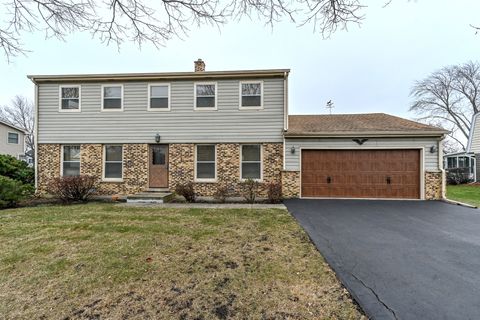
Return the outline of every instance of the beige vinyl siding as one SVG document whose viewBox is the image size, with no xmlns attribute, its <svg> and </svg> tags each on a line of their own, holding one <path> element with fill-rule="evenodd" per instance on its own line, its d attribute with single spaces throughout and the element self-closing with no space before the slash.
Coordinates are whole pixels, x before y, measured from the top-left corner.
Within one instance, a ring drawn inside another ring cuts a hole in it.
<svg viewBox="0 0 480 320">
<path fill-rule="evenodd" d="M 371 138 L 362 145 L 359 145 L 350 139 L 323 139 L 305 138 L 293 139 L 288 137 L 285 141 L 285 169 L 291 171 L 296 171 L 300 170 L 300 148 L 308 148 L 312 149 L 316 148 L 321 149 L 367 149 L 382 148 L 386 149 L 391 148 L 403 148 L 407 149 L 416 148 L 424 148 L 424 152 L 425 170 L 430 171 L 439 171 L 440 169 L 438 165 L 438 139 L 432 138 Z M 434 153 L 430 153 L 430 147 L 434 145 L 436 150 Z M 294 146 L 296 150 L 294 154 L 291 153 L 291 147 Z"/>
<path fill-rule="evenodd" d="M 475 118 L 474 116 L 475 122 L 472 126 L 471 141 L 470 149 L 468 151 L 473 153 L 478 154 L 480 153 L 480 115 L 477 115 Z"/>
<path fill-rule="evenodd" d="M 25 137 L 24 133 L 9 126 L 0 123 L 0 154 L 5 154 L 13 156 L 18 159 L 20 155 L 25 155 L 25 142 L 24 144 Z M 8 143 L 8 132 L 18 133 L 18 144 L 14 144 Z"/>
<path fill-rule="evenodd" d="M 101 112 L 101 83 L 90 83 L 82 84 L 81 97 L 81 112 L 73 113 L 59 113 L 59 84 L 39 84 L 39 112 L 38 143 L 154 143 L 155 134 L 160 133 L 162 143 L 251 142 L 283 142 L 282 133 L 284 117 L 283 78 L 264 79 L 264 110 L 239 110 L 239 80 L 218 80 L 217 99 L 218 110 L 194 110 L 194 81 L 178 81 L 170 82 L 171 94 L 171 112 L 148 112 L 148 82 L 124 82 L 124 110 L 116 112 Z"/>
</svg>

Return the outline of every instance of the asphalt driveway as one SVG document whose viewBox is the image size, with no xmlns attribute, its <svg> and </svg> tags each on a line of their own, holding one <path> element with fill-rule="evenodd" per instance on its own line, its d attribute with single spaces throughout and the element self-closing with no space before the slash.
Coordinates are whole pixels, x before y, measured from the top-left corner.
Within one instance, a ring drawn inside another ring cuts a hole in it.
<svg viewBox="0 0 480 320">
<path fill-rule="evenodd" d="M 379 201 L 357 200 L 310 200 L 296 199 L 285 201 L 286 206 L 307 232 L 317 247 L 336 272 L 338 276 L 367 314 L 372 319 L 480 319 L 480 210 L 467 208 L 436 201 Z"/>
</svg>

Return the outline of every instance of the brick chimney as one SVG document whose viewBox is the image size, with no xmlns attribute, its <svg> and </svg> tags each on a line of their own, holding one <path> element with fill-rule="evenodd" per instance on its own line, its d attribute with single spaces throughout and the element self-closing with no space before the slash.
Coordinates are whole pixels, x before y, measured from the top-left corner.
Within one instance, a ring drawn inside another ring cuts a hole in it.
<svg viewBox="0 0 480 320">
<path fill-rule="evenodd" d="M 201 59 L 199 58 L 198 60 L 194 61 L 194 71 L 197 72 L 204 72 L 205 70 L 205 62 Z"/>
</svg>

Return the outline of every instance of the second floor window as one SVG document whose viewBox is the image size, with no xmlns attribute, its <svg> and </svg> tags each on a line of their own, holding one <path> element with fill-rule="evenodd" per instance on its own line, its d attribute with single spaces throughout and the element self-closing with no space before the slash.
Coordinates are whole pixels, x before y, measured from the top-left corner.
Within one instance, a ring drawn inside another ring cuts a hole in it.
<svg viewBox="0 0 480 320">
<path fill-rule="evenodd" d="M 123 86 L 119 85 L 108 85 L 104 86 L 103 85 L 102 91 L 103 90 L 102 94 L 103 98 L 103 109 L 106 110 L 121 110 L 123 107 L 123 103 L 122 99 L 123 93 Z"/>
<path fill-rule="evenodd" d="M 212 109 L 216 109 L 216 83 L 203 83 L 201 84 L 195 84 L 195 109 L 204 110 Z"/>
<path fill-rule="evenodd" d="M 241 101 L 240 108 L 262 108 L 262 82 L 242 82 L 240 90 L 241 90 Z"/>
<path fill-rule="evenodd" d="M 80 146 L 76 145 L 75 146 L 71 145 L 69 146 L 65 145 L 63 147 L 62 176 L 76 176 L 80 175 Z"/>
<path fill-rule="evenodd" d="M 72 111 L 76 111 L 80 110 L 80 86 L 61 86 L 60 89 L 60 108 L 61 110 Z"/>
<path fill-rule="evenodd" d="M 11 144 L 19 144 L 19 134 L 17 133 L 12 132 L 8 132 L 8 143 Z"/>
<path fill-rule="evenodd" d="M 153 84 L 149 86 L 149 109 L 156 110 L 170 110 L 169 91 L 170 88 L 168 84 Z"/>
</svg>

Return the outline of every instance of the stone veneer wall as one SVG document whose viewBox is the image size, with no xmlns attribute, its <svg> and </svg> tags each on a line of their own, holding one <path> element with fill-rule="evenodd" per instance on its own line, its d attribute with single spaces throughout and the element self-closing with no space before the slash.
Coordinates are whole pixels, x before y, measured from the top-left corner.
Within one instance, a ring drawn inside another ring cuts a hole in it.
<svg viewBox="0 0 480 320">
<path fill-rule="evenodd" d="M 123 144 L 123 182 L 109 182 L 101 181 L 103 174 L 103 145 L 99 144 L 81 144 L 80 174 L 85 175 L 92 175 L 98 178 L 100 182 L 97 188 L 97 194 L 122 194 L 135 193 L 145 189 L 148 185 L 148 144 Z M 38 185 L 37 194 L 48 194 L 48 185 L 52 179 L 60 176 L 61 156 L 61 145 L 57 144 L 38 144 Z"/>
<path fill-rule="evenodd" d="M 238 184 L 240 180 L 240 144 L 216 144 L 217 152 L 217 181 L 212 183 L 208 182 L 194 182 L 195 192 L 200 196 L 212 196 L 219 186 L 228 186 L 233 193 L 237 195 L 241 192 Z M 169 144 L 169 186 L 172 191 L 180 183 L 186 183 L 194 180 L 195 165 L 194 161 L 195 153 L 195 144 Z M 260 196 L 266 196 L 266 184 L 272 182 L 281 183 L 281 173 L 283 162 L 283 145 L 280 143 L 266 143 L 262 145 L 263 151 L 263 186 L 259 192 Z"/>
<path fill-rule="evenodd" d="M 300 172 L 298 171 L 282 171 L 282 191 L 283 197 L 288 198 L 298 198 L 300 195 Z"/>
<path fill-rule="evenodd" d="M 442 189 L 443 185 L 442 181 L 443 177 L 442 172 L 425 172 L 425 199 L 428 200 L 437 200 L 442 198 Z"/>
</svg>

